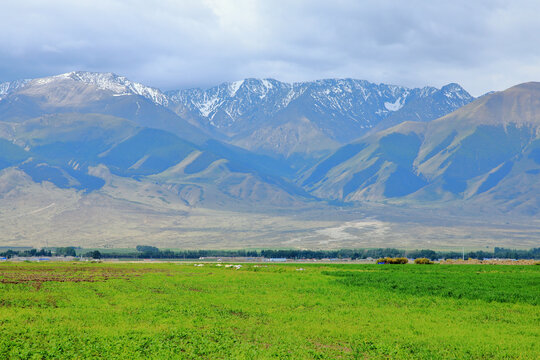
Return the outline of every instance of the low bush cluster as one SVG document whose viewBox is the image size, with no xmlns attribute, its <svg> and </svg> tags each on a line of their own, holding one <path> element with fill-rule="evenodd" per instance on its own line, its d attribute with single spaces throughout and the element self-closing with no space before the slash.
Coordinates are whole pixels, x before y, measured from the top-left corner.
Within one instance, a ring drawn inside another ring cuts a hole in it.
<svg viewBox="0 0 540 360">
<path fill-rule="evenodd" d="M 418 258 L 414 260 L 414 263 L 417 264 L 433 264 L 435 263 L 430 260 L 431 259 L 425 258 Z"/>
</svg>

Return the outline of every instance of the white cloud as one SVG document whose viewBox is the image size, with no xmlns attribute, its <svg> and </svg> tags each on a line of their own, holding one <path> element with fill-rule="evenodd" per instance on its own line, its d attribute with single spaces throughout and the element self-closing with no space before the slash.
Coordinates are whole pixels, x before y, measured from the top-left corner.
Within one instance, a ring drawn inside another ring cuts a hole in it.
<svg viewBox="0 0 540 360">
<path fill-rule="evenodd" d="M 142 82 L 167 89 L 194 86 L 205 86 L 246 77 L 273 77 L 287 82 L 330 77 L 348 77 L 413 86 L 433 85 L 440 86 L 449 82 L 458 82 L 475 95 L 491 90 L 500 90 L 517 83 L 540 79 L 540 48 L 536 39 L 540 26 L 537 17 L 540 7 L 536 1 L 399 1 L 378 1 L 264 0 L 144 1 L 96 0 L 90 1 L 4 1 L 0 15 L 0 81 L 48 75 L 75 70 L 112 71 Z"/>
</svg>

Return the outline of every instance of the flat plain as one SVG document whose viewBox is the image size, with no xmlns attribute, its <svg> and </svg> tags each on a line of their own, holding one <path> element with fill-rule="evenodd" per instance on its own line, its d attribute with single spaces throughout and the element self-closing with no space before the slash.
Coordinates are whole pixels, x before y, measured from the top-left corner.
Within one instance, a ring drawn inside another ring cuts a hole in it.
<svg viewBox="0 0 540 360">
<path fill-rule="evenodd" d="M 119 264 L 118 263 L 1 263 L 0 271 L 0 359 L 94 358 L 121 359 L 262 359 L 266 358 L 313 359 L 540 359 L 540 266 L 466 265 L 349 265 L 325 264 L 242 264 L 241 268 L 212 263 Z"/>
</svg>

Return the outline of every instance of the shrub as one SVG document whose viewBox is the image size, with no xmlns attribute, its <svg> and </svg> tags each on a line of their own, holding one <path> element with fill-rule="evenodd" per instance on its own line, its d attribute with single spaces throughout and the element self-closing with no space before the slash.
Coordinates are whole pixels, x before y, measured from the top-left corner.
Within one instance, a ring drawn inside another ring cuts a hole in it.
<svg viewBox="0 0 540 360">
<path fill-rule="evenodd" d="M 377 263 L 380 264 L 406 264 L 408 263 L 408 259 L 403 257 L 394 258 L 386 257 L 385 258 L 381 258 L 377 260 Z"/>
<path fill-rule="evenodd" d="M 418 258 L 414 260 L 414 263 L 417 264 L 434 264 L 430 259 L 426 258 Z"/>
</svg>

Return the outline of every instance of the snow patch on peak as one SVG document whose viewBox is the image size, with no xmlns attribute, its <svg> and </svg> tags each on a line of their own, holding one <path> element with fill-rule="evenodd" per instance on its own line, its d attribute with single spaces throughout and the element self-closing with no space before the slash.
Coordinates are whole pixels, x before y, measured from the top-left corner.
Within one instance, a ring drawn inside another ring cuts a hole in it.
<svg viewBox="0 0 540 360">
<path fill-rule="evenodd" d="M 268 90 L 273 88 L 273 86 L 271 82 L 267 79 L 262 79 L 261 82 L 266 89 Z"/>
<path fill-rule="evenodd" d="M 427 97 L 433 95 L 435 92 L 440 91 L 437 88 L 429 86 L 427 86 L 422 88 L 421 88 L 420 92 L 420 96 L 423 97 Z"/>
<path fill-rule="evenodd" d="M 200 112 L 204 117 L 209 117 L 210 113 L 214 112 L 216 108 L 220 105 L 220 99 L 217 97 L 213 97 L 201 103 L 197 104 L 197 106 Z"/>
<path fill-rule="evenodd" d="M 281 106 L 281 108 L 283 108 L 289 105 L 289 104 L 297 95 L 297 94 L 292 86 L 289 91 L 283 100 Z"/>
<path fill-rule="evenodd" d="M 390 111 L 397 111 L 402 108 L 405 102 L 405 99 L 400 97 L 401 98 L 395 99 L 397 100 L 393 103 L 387 102 L 384 103 L 385 108 Z"/>
<path fill-rule="evenodd" d="M 234 97 L 239 89 L 242 85 L 244 82 L 244 80 L 239 80 L 241 81 L 236 81 L 229 84 L 229 93 L 231 97 Z"/>
</svg>

